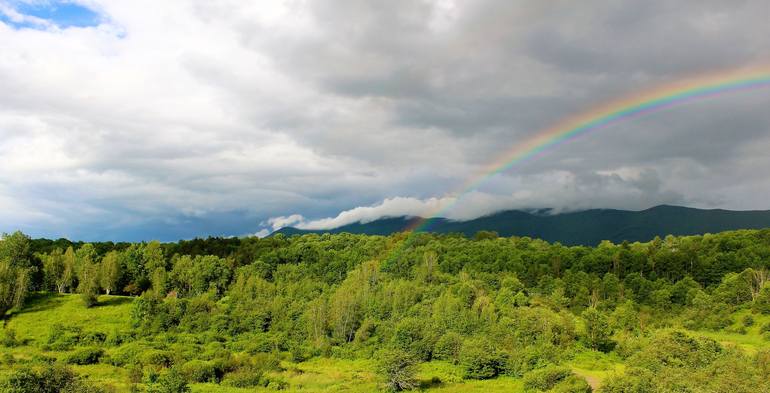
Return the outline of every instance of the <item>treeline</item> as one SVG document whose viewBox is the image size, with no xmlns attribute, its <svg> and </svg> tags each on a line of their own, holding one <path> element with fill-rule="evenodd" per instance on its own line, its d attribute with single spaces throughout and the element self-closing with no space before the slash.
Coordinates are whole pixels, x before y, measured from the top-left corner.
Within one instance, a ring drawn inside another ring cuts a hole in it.
<svg viewBox="0 0 770 393">
<path fill-rule="evenodd" d="M 559 365 L 582 349 L 613 352 L 633 367 L 609 381 L 604 392 L 651 391 L 673 383 L 686 387 L 696 383 L 720 388 L 721 380 L 707 380 L 710 372 L 738 367 L 744 378 L 730 382 L 732 391 L 766 388 L 770 359 L 766 350 L 751 357 L 714 343 L 659 329 L 674 328 L 717 330 L 735 327 L 733 311 L 744 308 L 760 314 L 770 313 L 770 230 L 747 230 L 700 236 L 657 238 L 647 243 L 600 244 L 596 247 L 568 247 L 528 238 L 502 238 L 484 231 L 471 238 L 421 233 L 374 236 L 348 234 L 236 239 L 211 238 L 173 243 L 71 243 L 67 241 L 33 240 L 18 232 L 0 240 L 0 277 L 3 312 L 21 306 L 28 291 L 79 292 L 87 306 L 95 305 L 99 293 L 135 296 L 130 330 L 99 342 L 111 349 L 99 353 L 120 366 L 163 366 L 193 381 L 216 381 L 248 386 L 263 383 L 248 372 L 276 367 L 266 354 L 279 355 L 298 362 L 315 356 L 377 359 L 391 390 L 415 388 L 414 367 L 415 362 L 442 360 L 462 365 L 466 379 L 485 379 L 504 374 L 523 377 L 532 390 L 591 391 L 587 383 Z M 136 349 L 137 341 L 163 359 L 149 361 Z M 252 361 L 237 357 L 245 352 Z M 661 369 L 655 361 L 671 365 Z M 216 342 L 219 351 L 208 350 Z"/>
</svg>

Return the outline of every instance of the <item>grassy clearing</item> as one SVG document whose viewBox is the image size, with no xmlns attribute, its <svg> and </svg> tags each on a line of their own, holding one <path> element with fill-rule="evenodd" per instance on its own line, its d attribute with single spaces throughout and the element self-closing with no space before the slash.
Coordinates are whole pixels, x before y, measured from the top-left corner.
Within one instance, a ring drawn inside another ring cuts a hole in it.
<svg viewBox="0 0 770 393">
<path fill-rule="evenodd" d="M 284 363 L 285 372 L 271 374 L 287 382 L 290 386 L 285 392 L 339 392 L 366 393 L 380 390 L 381 383 L 373 371 L 374 362 L 367 360 L 353 360 L 319 358 L 300 363 Z M 460 392 L 509 393 L 523 392 L 521 381 L 513 378 L 504 377 L 483 381 L 464 381 L 459 366 L 437 361 L 421 364 L 418 376 L 421 386 L 420 391 L 426 391 L 448 393 Z M 193 392 L 231 393 L 252 392 L 268 392 L 273 390 L 263 388 L 259 389 L 239 389 L 209 383 L 192 385 Z"/>
<path fill-rule="evenodd" d="M 624 367 L 622 360 L 613 354 L 606 354 L 598 351 L 590 350 L 586 350 L 576 354 L 566 365 L 572 369 L 574 373 L 585 378 L 591 386 L 595 389 L 599 387 L 604 379 L 610 374 L 622 371 Z"/>
<path fill-rule="evenodd" d="M 24 309 L 13 313 L 6 325 L 15 330 L 19 339 L 24 340 L 30 340 L 34 343 L 41 343 L 45 340 L 52 325 L 57 324 L 79 327 L 85 332 L 97 331 L 107 333 L 117 330 L 125 330 L 129 328 L 129 320 L 132 298 L 119 296 L 100 296 L 98 305 L 89 309 L 85 308 L 79 296 L 66 294 L 46 294 L 36 293 L 31 296 Z"/>
</svg>

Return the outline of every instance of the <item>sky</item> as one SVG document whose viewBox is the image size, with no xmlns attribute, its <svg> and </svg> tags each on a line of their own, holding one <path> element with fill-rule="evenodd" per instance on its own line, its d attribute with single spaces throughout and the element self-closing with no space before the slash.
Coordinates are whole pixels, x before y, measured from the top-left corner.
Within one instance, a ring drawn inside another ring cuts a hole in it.
<svg viewBox="0 0 770 393">
<path fill-rule="evenodd" d="M 598 208 L 643 209 L 662 204 L 731 209 L 770 209 L 770 89 L 743 91 L 683 105 L 592 132 L 488 179 L 479 189 L 460 198 L 463 184 L 508 151 L 549 126 L 614 100 L 701 74 L 770 65 L 770 2 L 759 0 L 676 2 L 667 1 L 409 0 L 168 1 L 78 0 L 0 0 L 0 231 L 21 230 L 33 236 L 79 240 L 174 240 L 194 237 L 264 235 L 286 225 L 319 230 L 387 216 L 421 215 L 444 207 L 443 216 L 465 220 L 507 209 L 552 208 L 554 212 Z"/>
</svg>

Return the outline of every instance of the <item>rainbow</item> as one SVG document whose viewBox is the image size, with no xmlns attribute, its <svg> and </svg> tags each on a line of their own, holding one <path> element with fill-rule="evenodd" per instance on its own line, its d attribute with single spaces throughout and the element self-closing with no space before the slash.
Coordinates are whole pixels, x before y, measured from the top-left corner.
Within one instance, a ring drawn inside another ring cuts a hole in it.
<svg viewBox="0 0 770 393">
<path fill-rule="evenodd" d="M 452 202 L 424 215 L 422 220 L 415 220 L 405 231 L 410 232 L 427 231 L 431 221 L 455 206 L 466 196 L 477 189 L 495 175 L 505 172 L 517 165 L 540 156 L 548 151 L 588 133 L 607 128 L 613 125 L 673 107 L 730 93 L 761 88 L 770 86 L 770 69 L 755 69 L 737 70 L 708 75 L 667 84 L 640 94 L 614 101 L 566 119 L 548 128 L 537 133 L 529 139 L 517 144 L 511 149 L 471 178 L 462 186 Z"/>
</svg>

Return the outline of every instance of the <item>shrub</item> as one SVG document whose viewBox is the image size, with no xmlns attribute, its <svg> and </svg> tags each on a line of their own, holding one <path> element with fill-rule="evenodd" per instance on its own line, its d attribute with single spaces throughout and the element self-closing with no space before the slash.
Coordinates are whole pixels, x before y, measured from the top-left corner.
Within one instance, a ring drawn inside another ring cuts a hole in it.
<svg viewBox="0 0 770 393">
<path fill-rule="evenodd" d="M 417 386 L 416 373 L 416 361 L 412 355 L 400 349 L 392 349 L 380 352 L 378 355 L 377 369 L 378 373 L 384 377 L 386 381 L 386 388 L 390 391 L 399 391 L 412 389 Z"/>
<path fill-rule="evenodd" d="M 17 338 L 15 330 L 11 328 L 5 328 L 3 332 L 3 336 L 0 340 L 0 345 L 7 347 L 13 347 L 17 346 L 21 344 Z"/>
<path fill-rule="evenodd" d="M 528 372 L 537 369 L 543 368 L 555 363 L 558 359 L 559 355 L 559 348 L 552 345 L 532 345 L 508 355 L 505 366 L 505 372 L 511 376 L 521 377 Z"/>
<path fill-rule="evenodd" d="M 48 335 L 45 343 L 42 347 L 45 349 L 61 351 L 66 351 L 71 349 L 71 348 L 79 343 L 81 332 L 79 328 L 75 327 L 66 327 L 63 325 L 55 322 L 49 329 Z"/>
<path fill-rule="evenodd" d="M 79 379 L 75 373 L 69 368 L 65 366 L 57 364 L 50 364 L 39 370 L 28 368 L 19 369 L 10 374 L 0 385 L 0 391 L 12 393 L 57 393 L 61 392 L 74 393 L 100 393 L 104 390 L 88 384 Z"/>
<path fill-rule="evenodd" d="M 158 376 L 155 382 L 148 384 L 146 392 L 149 393 L 185 393 L 190 392 L 190 389 L 181 373 L 175 368 L 171 368 L 166 372 Z"/>
<path fill-rule="evenodd" d="M 722 353 L 723 349 L 719 343 L 710 339 L 692 337 L 683 332 L 676 331 L 660 334 L 652 338 L 649 345 L 645 346 L 642 350 L 629 358 L 628 365 L 646 368 L 653 371 L 657 371 L 664 368 L 668 369 L 685 368 L 691 369 L 703 367 L 711 363 Z"/>
<path fill-rule="evenodd" d="M 191 383 L 200 382 L 217 382 L 216 368 L 212 362 L 197 360 L 193 360 L 181 365 L 180 372 L 184 377 L 186 381 Z"/>
<path fill-rule="evenodd" d="M 130 333 L 116 330 L 114 330 L 108 334 L 105 339 L 104 344 L 111 346 L 116 346 L 132 341 L 133 337 Z"/>
<path fill-rule="evenodd" d="M 143 371 L 141 366 L 136 364 L 132 364 L 127 368 L 128 374 L 129 382 L 133 384 L 136 384 L 141 382 L 143 377 Z"/>
<path fill-rule="evenodd" d="M 138 343 L 129 343 L 120 346 L 109 351 L 109 363 L 115 366 L 121 367 L 130 364 L 136 364 L 140 362 L 139 357 L 146 350 L 145 346 Z"/>
<path fill-rule="evenodd" d="M 526 374 L 523 379 L 523 385 L 526 390 L 543 391 L 550 390 L 558 384 L 574 374 L 572 372 L 569 368 L 557 366 L 550 366 L 542 369 L 532 371 Z"/>
<path fill-rule="evenodd" d="M 271 378 L 267 378 L 266 383 L 267 381 L 266 388 L 267 388 L 271 390 L 283 390 L 288 388 L 290 386 L 287 382 L 280 378 L 276 377 L 269 377 Z"/>
<path fill-rule="evenodd" d="M 264 386 L 267 384 L 263 384 L 263 373 L 259 369 L 254 371 L 239 371 L 226 374 L 222 381 L 223 385 L 239 388 L 248 388 L 260 386 Z"/>
<path fill-rule="evenodd" d="M 94 331 L 96 332 L 89 332 L 83 335 L 82 336 L 79 341 L 80 344 L 93 345 L 98 345 L 103 344 L 106 340 L 106 334 L 102 332 Z"/>
<path fill-rule="evenodd" d="M 434 347 L 433 354 L 433 358 L 440 360 L 449 360 L 454 362 L 458 361 L 463 342 L 462 338 L 459 334 L 452 332 L 448 332 L 439 338 Z"/>
<path fill-rule="evenodd" d="M 430 360 L 432 345 L 425 332 L 424 322 L 416 318 L 407 318 L 400 321 L 396 326 L 393 335 L 393 345 L 398 348 L 411 353 L 420 360 Z"/>
<path fill-rule="evenodd" d="M 601 389 L 601 393 L 640 393 L 653 392 L 657 390 L 652 373 L 643 369 L 633 368 L 627 370 L 624 374 L 612 375 L 604 380 Z"/>
<path fill-rule="evenodd" d="M 86 365 L 95 364 L 99 362 L 100 358 L 104 355 L 104 351 L 99 348 L 82 348 L 78 349 L 68 356 L 66 360 L 68 364 L 82 365 Z"/>
<path fill-rule="evenodd" d="M 98 304 L 98 299 L 97 294 L 91 291 L 87 291 L 89 292 L 85 292 L 81 293 L 81 299 L 84 305 L 88 308 L 92 307 Z"/>
<path fill-rule="evenodd" d="M 747 315 L 743 317 L 742 322 L 743 326 L 745 327 L 749 327 L 753 326 L 755 322 L 753 317 L 751 315 Z"/>
<path fill-rule="evenodd" d="M 173 363 L 173 355 L 171 352 L 162 350 L 149 350 L 140 354 L 138 358 L 141 364 L 147 366 L 147 365 L 163 367 L 170 367 Z"/>
<path fill-rule="evenodd" d="M 591 387 L 585 378 L 575 375 L 571 375 L 560 382 L 553 387 L 553 388 L 548 391 L 551 393 L 590 393 L 593 391 Z"/>
<path fill-rule="evenodd" d="M 487 339 L 479 339 L 475 340 L 469 340 L 464 343 L 460 355 L 460 364 L 462 365 L 464 373 L 464 378 L 471 379 L 487 379 L 496 377 L 505 367 L 506 361 L 505 356 L 494 347 Z"/>
</svg>

